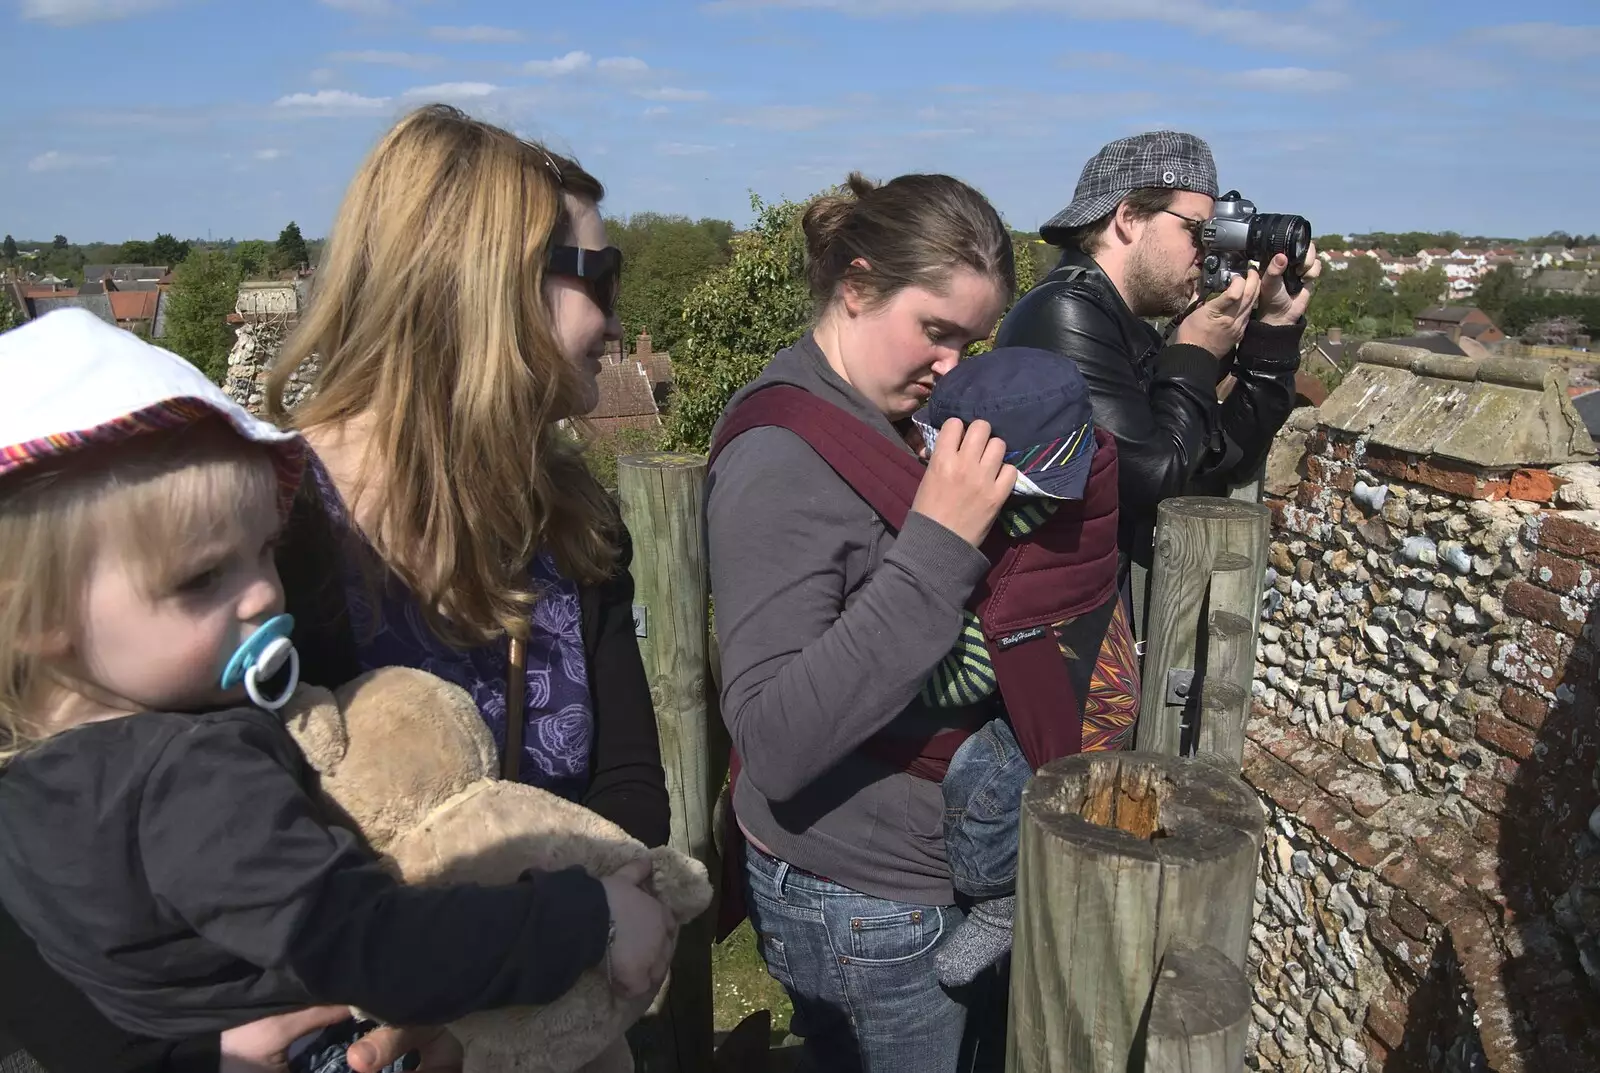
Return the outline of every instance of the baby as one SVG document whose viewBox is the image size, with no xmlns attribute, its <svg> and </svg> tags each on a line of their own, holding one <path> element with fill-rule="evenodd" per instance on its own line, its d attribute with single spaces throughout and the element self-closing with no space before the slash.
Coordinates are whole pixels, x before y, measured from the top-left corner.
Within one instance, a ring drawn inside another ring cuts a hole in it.
<svg viewBox="0 0 1600 1073">
<path fill-rule="evenodd" d="M 0 901 L 51 965 L 124 1030 L 160 1038 L 197 1037 L 312 1004 L 348 1004 L 398 1024 L 440 1024 L 483 1009 L 549 1003 L 604 958 L 617 991 L 639 996 L 660 979 L 672 951 L 671 922 L 664 908 L 642 889 L 648 862 L 598 881 L 577 869 L 525 875 L 508 886 L 403 887 L 320 803 L 314 774 L 275 712 L 294 691 L 299 667 L 273 553 L 306 457 L 302 439 L 251 417 L 184 360 L 78 310 L 65 309 L 0 336 L 0 619 Z M 297 1069 L 329 1070 L 325 1046 L 302 1047 Z"/>
<path fill-rule="evenodd" d="M 923 441 L 923 458 L 931 454 L 940 426 L 954 416 L 967 425 L 981 418 L 1007 446 L 1006 459 L 1018 472 L 1013 496 L 995 522 L 1012 538 L 1024 538 L 1047 521 L 1062 502 L 1083 499 L 1096 448 L 1088 390 L 1074 362 L 1048 352 L 1022 348 L 1004 348 L 964 361 L 938 381 L 927 406 L 912 418 Z M 956 891 L 975 900 L 966 920 L 935 955 L 940 980 L 949 987 L 968 983 L 1011 949 L 1021 794 L 1033 771 L 1006 716 L 985 723 L 955 751 L 943 782 L 947 857 Z M 958 644 L 936 668 L 921 691 L 922 702 L 933 707 L 971 706 L 996 696 L 997 681 L 979 618 L 969 609 Z"/>
</svg>

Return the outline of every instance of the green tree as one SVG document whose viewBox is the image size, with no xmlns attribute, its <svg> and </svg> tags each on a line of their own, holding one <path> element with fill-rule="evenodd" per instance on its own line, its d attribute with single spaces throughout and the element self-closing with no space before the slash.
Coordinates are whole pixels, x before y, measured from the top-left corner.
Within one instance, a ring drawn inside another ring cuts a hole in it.
<svg viewBox="0 0 1600 1073">
<path fill-rule="evenodd" d="M 237 244 L 230 253 L 239 269 L 242 278 L 248 279 L 258 277 L 269 270 L 273 256 L 273 246 L 264 240 L 247 240 Z"/>
<path fill-rule="evenodd" d="M 149 255 L 151 260 L 142 263 L 172 267 L 181 264 L 190 254 L 190 243 L 177 240 L 171 234 L 161 233 L 150 243 Z"/>
<path fill-rule="evenodd" d="M 804 273 L 805 245 L 800 223 L 806 204 L 786 200 L 768 205 L 752 194 L 755 224 L 733 238 L 729 260 L 703 279 L 684 302 L 682 340 L 673 356 L 675 396 L 666 439 L 668 449 L 706 451 L 712 428 L 733 392 L 755 377 L 777 351 L 796 342 L 809 326 L 813 309 Z"/>
<path fill-rule="evenodd" d="M 1329 234 L 1314 238 L 1314 243 L 1319 251 L 1341 251 L 1349 249 L 1349 245 L 1342 235 Z"/>
<path fill-rule="evenodd" d="M 5 293 L 0 292 L 0 333 L 22 324 L 22 316 Z"/>
<path fill-rule="evenodd" d="M 116 259 L 118 263 L 129 264 L 151 264 L 154 256 L 152 243 L 144 240 L 132 240 L 122 244 Z"/>
<path fill-rule="evenodd" d="M 18 247 L 13 236 L 9 234 L 4 236 L 3 245 L 0 250 L 8 262 L 15 262 L 19 255 Z"/>
<path fill-rule="evenodd" d="M 1498 265 L 1481 279 L 1475 294 L 1475 302 L 1478 307 L 1498 321 L 1511 301 L 1523 293 L 1523 282 L 1509 265 Z"/>
<path fill-rule="evenodd" d="M 1434 265 L 1424 270 L 1411 272 L 1400 276 L 1396 286 L 1395 299 L 1396 333 L 1408 333 L 1417 314 L 1443 300 L 1448 288 L 1448 280 L 1441 266 Z"/>
<path fill-rule="evenodd" d="M 215 382 L 221 383 L 226 373 L 228 355 L 235 335 L 225 319 L 236 307 L 239 278 L 237 267 L 223 252 L 201 248 L 194 251 L 178 266 L 168 300 L 166 346 L 186 358 Z"/>
<path fill-rule="evenodd" d="M 69 244 L 68 240 L 65 235 L 56 234 L 53 239 L 53 248 L 56 250 L 65 250 Z"/>
<path fill-rule="evenodd" d="M 624 267 L 618 298 L 618 313 L 623 325 L 624 341 L 629 343 L 641 331 L 649 331 L 655 349 L 675 349 L 683 335 L 683 307 L 690 293 L 711 271 L 726 262 L 733 228 L 728 221 L 705 219 L 693 222 L 686 217 L 648 213 L 607 223 L 612 242 L 622 250 Z"/>
<path fill-rule="evenodd" d="M 275 265 L 280 269 L 302 268 L 311 263 L 305 240 L 296 222 L 292 221 L 281 232 L 275 247 Z"/>
</svg>

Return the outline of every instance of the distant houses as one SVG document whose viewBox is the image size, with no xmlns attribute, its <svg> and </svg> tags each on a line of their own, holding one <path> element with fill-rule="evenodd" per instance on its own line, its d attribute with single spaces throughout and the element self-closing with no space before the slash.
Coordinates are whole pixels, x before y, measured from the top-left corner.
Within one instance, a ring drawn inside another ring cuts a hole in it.
<svg viewBox="0 0 1600 1073">
<path fill-rule="evenodd" d="M 586 417 L 586 421 L 597 433 L 605 435 L 627 430 L 657 431 L 662 425 L 661 415 L 669 403 L 673 382 L 670 352 L 653 350 L 648 332 L 641 332 L 631 356 L 624 353 L 620 342 L 612 344 L 602 358 L 598 378 L 599 400 L 596 406 Z"/>
<path fill-rule="evenodd" d="M 34 319 L 56 309 L 72 307 L 85 309 L 108 323 L 155 338 L 162 338 L 163 313 L 171 277 L 168 266 L 123 265 L 90 265 L 85 267 L 85 284 L 75 288 L 55 276 L 24 282 L 13 281 L 0 288 L 25 321 Z"/>
<path fill-rule="evenodd" d="M 1439 306 L 1423 310 L 1415 317 L 1414 326 L 1417 332 L 1434 332 L 1443 334 L 1456 343 L 1464 336 L 1486 345 L 1503 341 L 1506 337 L 1504 333 L 1485 312 L 1474 307 L 1464 306 Z"/>
</svg>

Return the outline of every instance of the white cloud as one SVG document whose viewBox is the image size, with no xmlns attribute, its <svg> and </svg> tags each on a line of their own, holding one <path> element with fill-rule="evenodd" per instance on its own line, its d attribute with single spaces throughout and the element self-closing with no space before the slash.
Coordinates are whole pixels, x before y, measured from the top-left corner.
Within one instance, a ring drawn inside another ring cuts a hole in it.
<svg viewBox="0 0 1600 1073">
<path fill-rule="evenodd" d="M 601 58 L 598 62 L 597 68 L 606 73 L 627 75 L 644 73 L 649 71 L 649 66 L 644 60 L 630 56 Z"/>
<path fill-rule="evenodd" d="M 1315 70 L 1299 67 L 1257 68 L 1256 69 L 1232 73 L 1224 77 L 1231 83 L 1246 89 L 1254 89 L 1272 92 L 1304 92 L 1308 93 L 1327 92 L 1341 88 L 1348 84 L 1350 78 L 1341 72 L 1326 70 Z"/>
<path fill-rule="evenodd" d="M 121 19 L 175 5 L 176 0 L 22 0 L 20 14 L 23 19 L 47 22 L 62 26 Z"/>
<path fill-rule="evenodd" d="M 753 108 L 725 119 L 724 123 L 774 130 L 792 131 L 812 129 L 837 117 L 837 113 L 832 110 L 810 105 L 768 105 Z"/>
<path fill-rule="evenodd" d="M 469 26 L 433 26 L 428 29 L 428 35 L 435 40 L 456 43 L 517 43 L 525 38 L 520 30 L 483 25 L 471 25 Z"/>
<path fill-rule="evenodd" d="M 399 51 L 377 50 L 334 51 L 326 57 L 329 61 L 339 63 L 357 63 L 392 66 L 416 70 L 421 70 L 436 66 L 441 61 L 436 56 Z"/>
<path fill-rule="evenodd" d="M 1343 0 L 1311 0 L 1298 12 L 1263 11 L 1234 6 L 1218 6 L 1208 0 L 1121 0 L 1113 5 L 1102 0 L 712 0 L 701 5 L 703 11 L 714 13 L 758 12 L 769 9 L 799 9 L 829 11 L 856 18 L 916 17 L 931 14 L 991 16 L 1013 13 L 1032 13 L 1095 21 L 1154 22 L 1184 27 L 1198 34 L 1247 41 L 1261 48 L 1283 53 L 1308 49 L 1327 50 L 1358 45 L 1383 27 L 1379 22 L 1354 12 Z"/>
<path fill-rule="evenodd" d="M 275 148 L 266 148 L 255 151 L 253 155 L 256 160 L 263 161 L 271 161 L 279 159 L 284 155 L 282 150 Z"/>
<path fill-rule="evenodd" d="M 327 116 L 372 114 L 383 110 L 389 105 L 389 98 L 375 98 L 340 90 L 323 89 L 313 93 L 297 93 L 284 96 L 274 102 L 273 107 L 306 115 Z"/>
<path fill-rule="evenodd" d="M 28 171 L 40 172 L 98 167 L 113 163 L 114 157 L 106 155 L 96 155 L 80 154 L 50 150 L 31 159 L 28 164 Z"/>
<path fill-rule="evenodd" d="M 455 101 L 484 98 L 496 92 L 498 87 L 492 84 L 480 82 L 451 82 L 408 89 L 401 95 L 408 100 L 423 99 L 442 101 Z"/>
<path fill-rule="evenodd" d="M 644 99 L 656 101 L 681 102 L 703 101 L 710 98 L 710 93 L 704 90 L 679 88 L 675 87 L 661 87 L 641 91 L 637 94 Z"/>
<path fill-rule="evenodd" d="M 523 68 L 526 73 L 539 76 L 554 77 L 568 75 L 589 67 L 593 58 L 586 52 L 575 50 L 553 59 L 528 61 Z"/>
</svg>

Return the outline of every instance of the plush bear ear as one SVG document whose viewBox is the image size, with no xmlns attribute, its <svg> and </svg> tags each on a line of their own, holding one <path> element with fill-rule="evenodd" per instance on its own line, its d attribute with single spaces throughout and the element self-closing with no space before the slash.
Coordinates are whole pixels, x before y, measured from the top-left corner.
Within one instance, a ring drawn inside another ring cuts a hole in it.
<svg viewBox="0 0 1600 1073">
<path fill-rule="evenodd" d="M 281 711 L 289 731 L 313 768 L 323 775 L 330 773 L 344 759 L 349 742 L 345 721 L 332 693 L 318 686 L 301 684 Z"/>
</svg>

